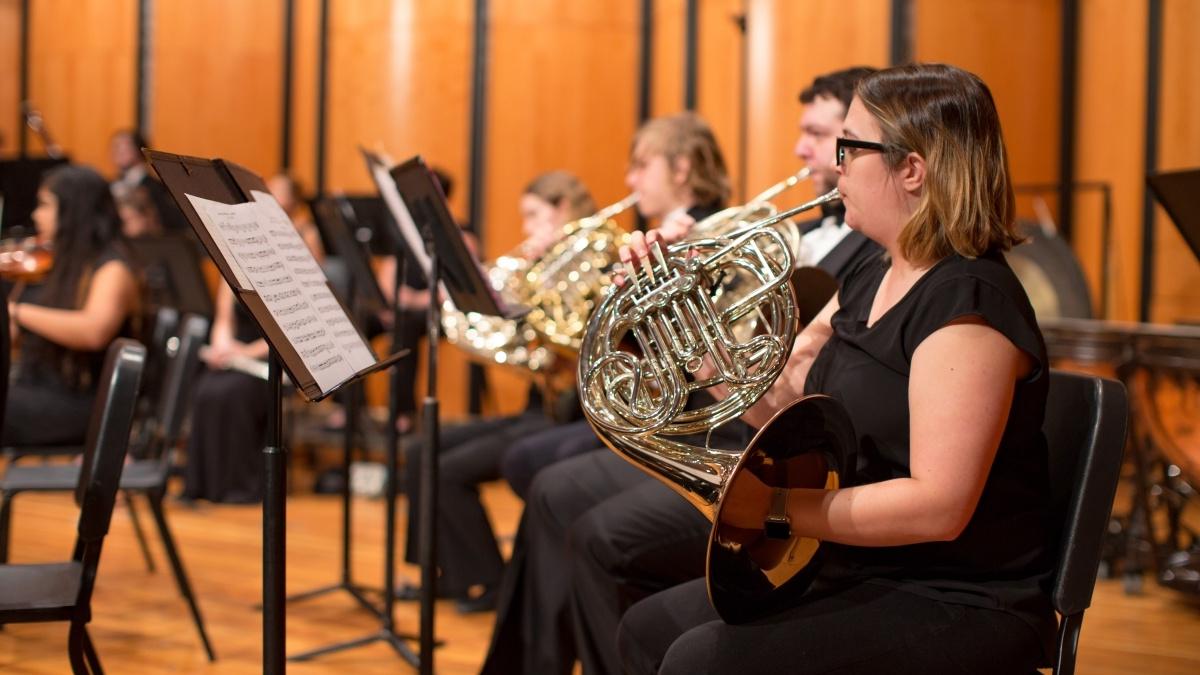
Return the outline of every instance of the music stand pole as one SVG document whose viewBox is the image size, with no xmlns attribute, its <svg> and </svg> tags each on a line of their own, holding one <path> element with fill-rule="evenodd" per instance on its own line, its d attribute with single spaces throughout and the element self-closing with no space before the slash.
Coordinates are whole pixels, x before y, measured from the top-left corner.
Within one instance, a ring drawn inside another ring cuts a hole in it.
<svg viewBox="0 0 1200 675">
<path fill-rule="evenodd" d="M 354 451 L 357 446 L 359 420 L 362 400 L 362 381 L 357 381 L 346 387 L 345 420 L 343 429 L 342 502 L 341 561 L 340 580 L 336 583 L 290 595 L 285 599 L 289 602 L 299 602 L 340 590 L 344 590 L 365 609 L 379 616 L 381 610 L 364 595 L 365 588 L 353 582 L 352 563 L 352 496 L 350 483 L 351 467 Z M 363 306 L 354 277 L 350 276 L 347 290 L 351 318 L 355 325 L 364 325 Z"/>
<path fill-rule="evenodd" d="M 425 440 L 421 456 L 419 541 L 421 576 L 419 634 L 419 670 L 422 675 L 432 675 L 434 658 L 434 617 L 437 579 L 436 554 L 437 543 L 436 526 L 438 459 L 440 454 L 439 407 L 437 396 L 437 355 L 440 330 L 440 272 L 438 254 L 430 225 L 427 221 L 422 229 L 430 259 L 429 291 L 430 299 L 427 321 L 427 389 L 423 404 L 423 421 Z"/>
<path fill-rule="evenodd" d="M 268 410 L 268 440 L 263 452 L 265 462 L 263 516 L 263 601 L 264 613 L 263 636 L 263 670 L 268 675 L 283 675 L 285 668 L 285 646 L 286 514 L 286 450 L 282 441 L 282 398 L 281 367 L 277 353 L 272 346 L 269 357 L 268 380 L 270 403 Z"/>
<path fill-rule="evenodd" d="M 364 637 L 320 648 L 290 657 L 291 661 L 305 661 L 322 655 L 359 647 L 379 641 L 387 642 L 409 664 L 419 668 L 422 660 L 404 641 L 417 640 L 419 636 L 395 633 L 394 606 L 395 556 L 396 482 L 399 436 L 395 423 L 399 405 L 399 373 L 394 364 L 391 369 L 387 439 L 387 473 L 385 495 L 384 589 L 381 608 L 377 612 L 381 625 L 377 631 Z M 396 252 L 397 263 L 393 280 L 393 319 L 392 348 L 400 348 L 403 339 L 402 322 L 402 310 L 399 300 L 400 289 L 405 269 L 405 253 L 401 250 Z"/>
</svg>

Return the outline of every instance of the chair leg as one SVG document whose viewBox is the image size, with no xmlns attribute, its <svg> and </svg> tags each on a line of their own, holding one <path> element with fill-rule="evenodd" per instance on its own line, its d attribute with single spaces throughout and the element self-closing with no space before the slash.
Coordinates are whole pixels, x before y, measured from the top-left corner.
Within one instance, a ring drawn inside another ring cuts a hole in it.
<svg viewBox="0 0 1200 675">
<path fill-rule="evenodd" d="M 98 655 L 90 638 L 86 625 L 83 625 L 81 629 L 83 637 L 83 645 L 85 657 L 93 675 L 103 675 L 103 672 Z"/>
<path fill-rule="evenodd" d="M 136 506 L 133 496 L 129 491 L 121 490 L 122 496 L 130 517 L 131 524 L 143 555 L 147 568 L 148 572 L 153 573 L 157 570 L 137 513 Z"/>
<path fill-rule="evenodd" d="M 1074 675 L 1075 665 L 1079 638 L 1083 616 L 1083 611 L 1075 614 L 1066 615 L 1062 617 L 1058 633 L 1057 657 L 1054 671 L 1055 675 Z"/>
<path fill-rule="evenodd" d="M 216 657 L 206 632 L 203 620 L 168 526 L 162 504 L 164 494 L 161 490 L 147 495 L 152 512 L 157 525 L 178 586 L 181 593 L 188 604 L 193 620 L 209 661 L 215 661 Z"/>
<path fill-rule="evenodd" d="M 94 675 L 103 675 L 104 672 L 85 624 L 72 622 L 70 629 L 68 647 L 68 654 L 74 673 L 86 675 L 90 673 Z"/>
<path fill-rule="evenodd" d="M 11 524 L 11 503 L 14 493 L 6 490 L 0 498 L 0 564 L 7 563 L 9 558 L 8 554 Z"/>
</svg>

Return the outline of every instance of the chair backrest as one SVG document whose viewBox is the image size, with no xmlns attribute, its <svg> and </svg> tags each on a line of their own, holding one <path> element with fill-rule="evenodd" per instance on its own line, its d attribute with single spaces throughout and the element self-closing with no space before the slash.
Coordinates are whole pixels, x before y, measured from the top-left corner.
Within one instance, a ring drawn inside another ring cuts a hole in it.
<svg viewBox="0 0 1200 675">
<path fill-rule="evenodd" d="M 180 324 L 180 315 L 177 309 L 170 307 L 161 307 L 156 310 L 151 333 L 149 337 L 147 360 L 143 376 L 143 398 L 157 398 L 165 385 L 164 377 L 171 359 L 171 348 L 172 340 L 177 334 Z"/>
<path fill-rule="evenodd" d="M 136 403 L 146 358 L 146 348 L 136 341 L 122 338 L 114 341 L 109 347 L 94 403 L 76 491 L 76 501 L 81 507 L 76 554 L 78 560 L 83 547 L 100 542 L 108 531 L 129 441 Z"/>
<path fill-rule="evenodd" d="M 1114 380 L 1052 370 L 1043 432 L 1047 438 L 1054 523 L 1059 524 L 1057 565 L 1052 593 L 1053 606 L 1064 618 L 1059 630 L 1060 664 L 1064 660 L 1063 649 L 1069 649 L 1067 672 L 1073 670 L 1073 657 L 1082 613 L 1090 604 L 1098 570 L 1101 549 L 1121 469 L 1129 412 L 1125 386 Z"/>
<path fill-rule="evenodd" d="M 160 395 L 157 416 L 159 422 L 158 441 L 168 448 L 173 447 L 178 441 L 189 406 L 194 379 L 199 366 L 199 352 L 206 340 L 209 329 L 209 320 L 200 315 L 189 315 L 184 318 L 179 332 L 177 348 L 167 370 Z"/>
</svg>

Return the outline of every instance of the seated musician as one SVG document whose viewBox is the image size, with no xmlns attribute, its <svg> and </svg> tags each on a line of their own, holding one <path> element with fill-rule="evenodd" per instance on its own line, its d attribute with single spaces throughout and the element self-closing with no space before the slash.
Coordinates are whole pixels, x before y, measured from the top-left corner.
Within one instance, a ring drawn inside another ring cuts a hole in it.
<svg viewBox="0 0 1200 675">
<path fill-rule="evenodd" d="M 39 242 L 53 251 L 53 266 L 41 285 L 22 293 L 18 302 L 9 301 L 9 318 L 18 349 L 6 405 L 2 442 L 4 446 L 82 445 L 85 441 L 94 395 L 108 345 L 118 336 L 136 337 L 141 301 L 136 274 L 107 181 L 89 167 L 68 164 L 48 171 L 40 187 L 33 216 Z"/>
<path fill-rule="evenodd" d="M 527 536 L 548 543 L 539 559 L 558 570 L 555 575 L 569 588 L 569 636 L 564 637 L 562 652 L 580 658 L 585 673 L 617 672 L 616 632 L 622 613 L 637 600 L 704 574 L 709 520 L 670 489 L 593 441 L 586 453 L 547 469 L 534 485 L 529 526 L 538 528 Z M 819 195 L 836 186 L 835 140 L 841 133 L 843 119 L 857 82 L 872 69 L 850 68 L 818 76 L 800 95 L 803 107 L 795 153 L 811 172 L 810 179 Z M 840 281 L 863 260 L 879 257 L 881 249 L 861 234 L 843 226 L 843 209 L 838 205 L 824 209 L 820 217 L 797 224 L 803 235 L 796 264 L 819 267 Z M 732 439 L 732 449 L 743 448 L 747 438 Z M 666 238 L 660 229 L 649 235 L 660 241 Z M 534 517 L 537 513 L 556 513 L 552 518 Z M 683 234 L 668 232 L 674 238 Z"/>
<path fill-rule="evenodd" d="M 499 478 L 501 459 L 515 441 L 552 425 L 552 420 L 545 414 L 538 386 L 531 385 L 525 411 L 513 416 L 485 418 L 447 427 L 442 432 L 438 474 L 437 549 L 440 574 L 438 593 L 455 599 L 458 610 L 466 614 L 494 608 L 495 592 L 505 565 L 479 494 L 478 484 Z M 525 188 L 519 202 L 524 236 L 518 254 L 535 259 L 559 238 L 566 223 L 592 214 L 596 209 L 588 190 L 578 178 L 562 170 L 541 174 Z M 406 561 L 418 564 L 420 462 L 423 445 L 420 441 L 407 443 L 405 451 L 406 492 L 409 504 L 406 549 Z M 406 584 L 396 591 L 398 599 L 418 600 L 419 588 Z"/>
<path fill-rule="evenodd" d="M 668 232 L 676 239 L 684 236 L 694 223 L 718 211 L 728 198 L 730 190 L 724 159 L 708 124 L 693 113 L 684 113 L 647 121 L 637 132 L 632 143 L 626 185 L 640 197 L 636 207 L 642 216 L 653 223 L 659 231 Z M 504 477 L 519 496 L 525 499 L 535 475 L 549 465 L 599 447 L 599 442 L 585 420 L 579 420 L 531 436 L 514 445 L 504 458 L 502 469 Z"/>
<path fill-rule="evenodd" d="M 1045 350 L 1028 298 L 1001 254 L 1019 239 L 1013 229 L 1014 203 L 1004 142 L 993 98 L 980 78 L 951 66 L 911 65 L 878 72 L 859 83 L 838 144 L 839 182 L 848 224 L 884 247 L 887 261 L 863 263 L 845 282 L 840 292 L 798 338 L 791 359 L 776 385 L 743 419 L 757 426 L 803 393 L 827 393 L 845 405 L 858 436 L 857 480 L 836 490 L 773 490 L 753 480 L 738 481 L 735 495 L 725 495 L 732 524 L 761 529 L 768 516 L 797 533 L 824 540 L 825 561 L 815 582 L 790 608 L 747 625 L 726 625 L 711 608 L 701 579 L 641 600 L 624 615 L 619 636 L 622 669 L 630 673 L 1030 673 L 1046 659 L 1056 624 L 1046 588 L 1053 563 L 1047 545 L 1048 491 L 1047 452 L 1041 431 L 1049 376 Z"/>
<path fill-rule="evenodd" d="M 600 447 L 600 442 L 585 421 L 558 427 L 528 438 L 513 447 L 505 461 L 506 476 L 518 494 L 529 494 L 510 564 L 505 573 L 491 647 L 483 671 L 487 673 L 568 673 L 574 660 L 573 638 L 567 614 L 570 594 L 564 529 L 579 512 L 570 510 L 577 505 L 590 504 L 614 494 L 608 481 L 625 479 L 639 471 L 619 460 L 590 475 L 572 475 L 572 480 L 554 486 L 565 490 L 580 489 L 561 505 L 546 496 L 553 482 L 540 476 L 570 462 L 569 457 Z M 632 144 L 626 184 L 639 195 L 638 211 L 679 238 L 697 221 L 719 210 L 729 197 L 729 183 L 723 155 L 708 124 L 692 112 L 650 120 L 637 133 Z"/>
<path fill-rule="evenodd" d="M 262 500 L 262 451 L 267 439 L 267 417 L 270 400 L 267 382 L 242 365 L 268 359 L 269 347 L 253 319 L 236 299 L 231 288 L 222 282 L 217 293 L 215 314 L 208 347 L 201 353 L 207 368 L 198 379 L 193 393 L 191 430 L 187 448 L 183 499 L 202 499 L 222 503 L 254 503 Z M 274 176 L 266 182 L 271 193 L 291 219 L 317 262 L 324 262 L 324 251 L 317 231 L 297 194 L 294 183 L 285 176 Z"/>
</svg>

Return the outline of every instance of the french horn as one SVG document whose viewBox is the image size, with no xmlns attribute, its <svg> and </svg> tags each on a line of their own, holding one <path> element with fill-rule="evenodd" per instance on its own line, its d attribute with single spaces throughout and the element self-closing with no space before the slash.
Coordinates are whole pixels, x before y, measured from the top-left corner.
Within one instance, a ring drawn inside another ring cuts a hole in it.
<svg viewBox="0 0 1200 675">
<path fill-rule="evenodd" d="M 515 319 L 459 311 L 448 298 L 442 305 L 442 330 L 447 341 L 465 352 L 475 360 L 485 363 L 510 366 L 538 374 L 548 372 L 555 363 L 556 357 L 553 351 L 539 344 L 538 335 L 523 317 Z M 522 299 L 522 282 L 531 263 L 518 251 L 497 258 L 484 272 L 492 289 L 509 305 L 520 303 Z"/>
<path fill-rule="evenodd" d="M 676 491 L 714 523 L 708 549 L 708 591 L 714 607 L 727 622 L 739 623 L 768 612 L 783 603 L 783 588 L 801 589 L 814 574 L 820 549 L 818 541 L 803 535 L 774 540 L 763 531 L 729 527 L 721 517 L 734 483 L 753 478 L 774 487 L 836 488 L 854 444 L 854 432 L 842 407 L 827 396 L 809 396 L 794 404 L 789 415 L 763 429 L 745 451 L 730 451 L 688 441 L 744 414 L 773 384 L 788 361 L 797 330 L 796 302 L 790 282 L 793 258 L 784 234 L 772 227 L 781 221 L 840 198 L 835 190 L 798 207 L 731 229 L 718 237 L 677 243 L 664 255 L 656 245 L 637 267 L 627 266 L 625 284 L 608 292 L 592 316 L 581 343 L 578 380 L 584 414 L 607 447 Z M 754 281 L 753 289 L 745 285 L 735 300 L 718 304 L 712 294 L 731 273 Z M 754 330 L 742 330 L 749 320 Z"/>
<path fill-rule="evenodd" d="M 690 231 L 683 241 L 715 238 L 749 223 L 774 216 L 778 211 L 771 201 L 780 194 L 807 179 L 813 173 L 809 167 L 805 167 L 799 171 L 763 191 L 744 204 L 723 209 L 697 222 Z M 789 217 L 774 223 L 770 226 L 780 231 L 794 256 L 799 250 L 800 233 L 794 222 Z"/>
<path fill-rule="evenodd" d="M 531 265 L 524 275 L 522 304 L 532 308 L 525 320 L 553 347 L 572 354 L 578 352 L 588 319 L 604 288 L 609 285 L 609 269 L 616 260 L 618 248 L 626 242 L 628 235 L 612 218 L 636 205 L 639 196 L 632 194 L 592 215 L 565 225 L 564 237 Z"/>
</svg>

